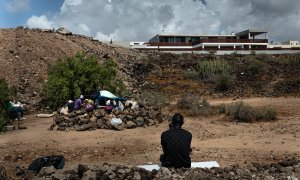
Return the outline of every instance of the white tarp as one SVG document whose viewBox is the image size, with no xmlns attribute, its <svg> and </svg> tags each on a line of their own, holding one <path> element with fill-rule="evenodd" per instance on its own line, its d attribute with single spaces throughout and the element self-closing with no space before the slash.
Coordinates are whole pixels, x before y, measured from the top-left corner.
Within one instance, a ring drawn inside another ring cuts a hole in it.
<svg viewBox="0 0 300 180">
<path fill-rule="evenodd" d="M 215 161 L 209 161 L 205 162 L 192 162 L 191 164 L 191 168 L 205 168 L 220 167 L 220 165 Z M 149 171 L 155 170 L 159 170 L 160 168 L 160 166 L 156 164 L 150 164 L 148 165 L 141 165 L 137 166 L 137 167 L 145 169 Z"/>
<path fill-rule="evenodd" d="M 106 90 L 101 90 L 100 92 L 100 96 L 112 99 L 114 99 L 119 98 L 110 92 Z"/>
</svg>

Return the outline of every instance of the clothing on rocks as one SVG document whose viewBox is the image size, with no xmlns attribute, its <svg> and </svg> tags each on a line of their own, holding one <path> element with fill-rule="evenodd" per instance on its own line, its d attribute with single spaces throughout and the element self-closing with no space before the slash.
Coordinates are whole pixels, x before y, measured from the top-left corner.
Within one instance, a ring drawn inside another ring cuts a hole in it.
<svg viewBox="0 0 300 180">
<path fill-rule="evenodd" d="M 10 101 L 8 105 L 9 110 L 10 114 L 10 116 L 13 120 L 15 118 L 19 119 L 23 118 L 23 105 L 19 102 L 15 103 Z"/>
<path fill-rule="evenodd" d="M 131 100 L 127 100 L 125 103 L 126 108 L 127 107 L 130 107 L 132 109 L 138 109 L 139 107 L 138 103 L 135 101 Z"/>
</svg>

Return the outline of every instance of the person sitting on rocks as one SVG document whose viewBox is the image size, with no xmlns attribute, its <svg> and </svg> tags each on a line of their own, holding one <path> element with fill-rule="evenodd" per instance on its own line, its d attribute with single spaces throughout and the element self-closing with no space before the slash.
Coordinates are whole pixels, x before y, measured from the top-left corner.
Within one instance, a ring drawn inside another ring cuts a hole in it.
<svg viewBox="0 0 300 180">
<path fill-rule="evenodd" d="M 80 110 L 83 103 L 83 98 L 84 98 L 82 94 L 79 99 L 76 99 L 74 106 L 74 110 Z"/>
<path fill-rule="evenodd" d="M 177 113 L 173 115 L 171 124 L 169 127 L 170 129 L 162 133 L 161 138 L 161 143 L 163 151 L 163 153 L 160 157 L 161 165 L 164 167 L 185 168 L 190 168 L 191 166 L 191 160 L 190 156 L 191 148 L 192 134 L 186 130 L 185 130 L 181 128 L 184 122 L 184 118 L 181 114 Z"/>
</svg>

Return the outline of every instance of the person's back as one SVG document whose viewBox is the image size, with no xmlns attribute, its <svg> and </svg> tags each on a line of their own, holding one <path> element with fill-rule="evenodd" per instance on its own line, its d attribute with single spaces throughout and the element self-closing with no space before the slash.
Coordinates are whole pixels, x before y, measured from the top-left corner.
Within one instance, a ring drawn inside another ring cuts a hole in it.
<svg viewBox="0 0 300 180">
<path fill-rule="evenodd" d="M 191 166 L 191 161 L 190 154 L 192 135 L 191 133 L 181 128 L 181 127 L 183 123 L 183 118 L 180 114 L 176 114 L 173 116 L 172 123 L 172 127 L 168 130 L 162 133 L 161 138 L 161 143 L 163 150 L 164 154 L 161 157 L 162 166 L 166 167 L 170 167 L 181 168 L 181 167 L 190 168 Z M 182 123 L 177 124 L 173 122 L 173 118 L 178 119 L 182 118 Z"/>
<path fill-rule="evenodd" d="M 75 100 L 74 106 L 74 110 L 80 110 L 82 105 L 83 97 L 81 94 L 80 98 Z"/>
</svg>

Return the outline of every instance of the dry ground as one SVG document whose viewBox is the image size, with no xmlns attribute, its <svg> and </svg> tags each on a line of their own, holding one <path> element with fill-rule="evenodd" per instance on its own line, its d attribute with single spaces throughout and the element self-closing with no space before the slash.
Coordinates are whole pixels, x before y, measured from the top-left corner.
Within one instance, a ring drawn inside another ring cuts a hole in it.
<svg viewBox="0 0 300 180">
<path fill-rule="evenodd" d="M 167 122 L 155 127 L 128 129 L 123 131 L 101 130 L 82 132 L 70 132 L 48 131 L 47 128 L 51 125 L 52 118 L 43 119 L 32 116 L 28 116 L 22 125 L 28 129 L 9 132 L 0 135 L 0 164 L 4 164 L 12 168 L 18 165 L 27 167 L 31 161 L 41 156 L 52 155 L 64 155 L 66 159 L 67 164 L 83 163 L 88 164 L 96 164 L 104 162 L 135 165 L 150 162 L 158 163 L 158 158 L 161 153 L 160 140 L 160 135 L 168 126 Z M 279 117 L 277 121 L 273 122 L 263 122 L 250 124 L 229 122 L 224 121 L 220 115 L 216 115 L 211 117 L 187 118 L 183 127 L 193 133 L 192 148 L 193 146 L 192 161 L 202 161 L 217 160 L 223 167 L 232 164 L 238 164 L 243 165 L 252 162 L 263 162 L 267 163 L 288 157 L 295 157 L 300 158 L 300 98 L 294 98 L 257 98 L 245 99 L 244 101 L 256 106 L 271 106 L 277 109 L 279 113 Z M 228 103 L 234 101 L 230 99 L 223 100 L 208 100 L 213 104 Z"/>
</svg>

